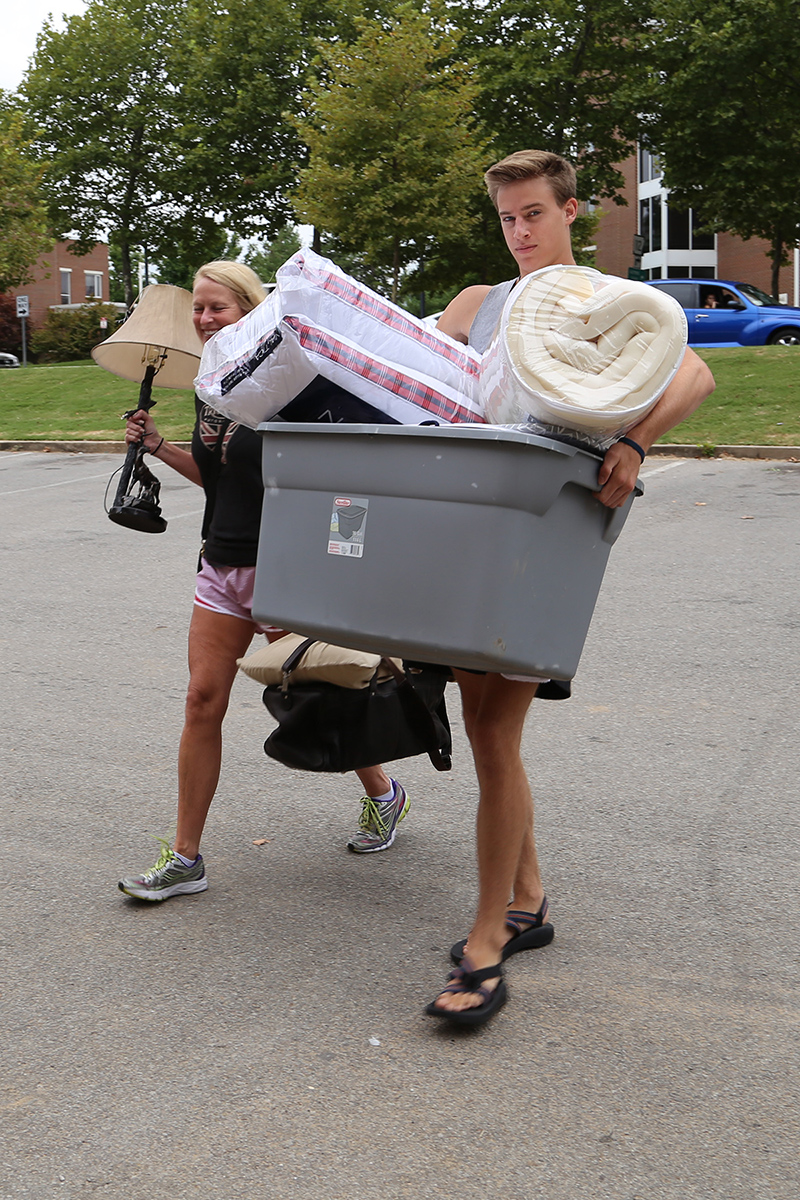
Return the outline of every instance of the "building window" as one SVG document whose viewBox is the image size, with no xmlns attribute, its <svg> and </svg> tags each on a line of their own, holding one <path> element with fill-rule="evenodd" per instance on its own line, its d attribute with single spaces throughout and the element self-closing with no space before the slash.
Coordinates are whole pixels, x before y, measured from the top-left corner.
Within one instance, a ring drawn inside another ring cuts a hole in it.
<svg viewBox="0 0 800 1200">
<path fill-rule="evenodd" d="M 102 273 L 85 271 L 85 294 L 87 299 L 91 299 L 102 300 Z"/>
<path fill-rule="evenodd" d="M 644 148 L 640 146 L 639 155 L 639 182 L 644 183 L 659 179 L 663 173 L 659 157 Z"/>
<path fill-rule="evenodd" d="M 668 204 L 667 208 L 668 224 L 668 246 L 670 250 L 690 250 L 690 210 L 679 210 Z"/>
<path fill-rule="evenodd" d="M 640 232 L 644 239 L 644 254 L 660 251 L 662 247 L 662 207 L 661 196 L 658 194 L 640 201 Z"/>
<path fill-rule="evenodd" d="M 60 304 L 69 304 L 72 302 L 71 297 L 71 279 L 72 273 L 71 269 L 60 269 L 60 289 L 61 293 Z"/>
<path fill-rule="evenodd" d="M 644 242 L 644 253 L 650 252 L 652 248 L 651 241 L 651 216 L 650 199 L 640 200 L 640 233 Z"/>
<path fill-rule="evenodd" d="M 661 195 L 654 195 L 652 198 L 652 248 L 653 252 L 662 250 L 662 199 Z"/>
</svg>

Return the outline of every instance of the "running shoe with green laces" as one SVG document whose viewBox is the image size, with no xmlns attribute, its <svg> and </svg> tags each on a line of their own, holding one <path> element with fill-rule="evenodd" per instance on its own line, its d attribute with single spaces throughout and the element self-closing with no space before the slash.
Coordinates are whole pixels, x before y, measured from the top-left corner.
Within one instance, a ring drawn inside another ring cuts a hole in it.
<svg viewBox="0 0 800 1200">
<path fill-rule="evenodd" d="M 162 847 L 160 855 L 155 865 L 139 877 L 121 879 L 117 885 L 121 891 L 131 896 L 142 900 L 159 902 L 176 895 L 198 893 L 207 889 L 208 883 L 201 854 L 191 866 L 186 866 L 175 854 L 166 840 L 158 838 Z"/>
<path fill-rule="evenodd" d="M 393 779 L 394 799 L 379 804 L 367 795 L 362 800 L 362 808 L 358 831 L 352 835 L 347 844 L 348 849 L 356 853 L 369 853 L 388 849 L 395 839 L 397 826 L 406 815 L 411 805 L 404 788 Z"/>
</svg>

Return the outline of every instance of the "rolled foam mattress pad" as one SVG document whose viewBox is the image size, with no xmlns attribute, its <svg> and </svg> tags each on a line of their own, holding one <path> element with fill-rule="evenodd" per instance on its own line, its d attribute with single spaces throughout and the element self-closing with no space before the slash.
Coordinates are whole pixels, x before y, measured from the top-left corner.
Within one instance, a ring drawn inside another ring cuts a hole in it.
<svg viewBox="0 0 800 1200">
<path fill-rule="evenodd" d="M 636 424 L 652 408 L 678 370 L 686 349 L 689 333 L 683 308 L 671 297 L 645 284 L 604 275 L 590 268 L 554 265 L 524 277 L 511 292 L 504 306 L 497 332 L 482 361 L 479 394 L 488 423 L 514 426 L 531 418 L 546 425 L 576 430 L 599 438 L 613 438 Z"/>
<path fill-rule="evenodd" d="M 450 338 L 348 276 L 328 260 L 305 249 L 292 256 L 277 272 L 277 286 L 268 298 L 238 322 L 217 332 L 205 345 L 195 387 L 202 400 L 226 416 L 252 428 L 275 417 L 320 375 L 400 424 L 485 422 L 477 395 L 481 356 L 474 350 Z M 305 419 L 294 412 L 292 420 Z"/>
</svg>

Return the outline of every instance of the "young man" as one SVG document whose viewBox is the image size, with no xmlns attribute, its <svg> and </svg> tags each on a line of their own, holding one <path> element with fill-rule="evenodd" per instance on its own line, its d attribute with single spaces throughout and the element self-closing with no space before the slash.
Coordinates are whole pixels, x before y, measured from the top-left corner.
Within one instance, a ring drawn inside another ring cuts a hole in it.
<svg viewBox="0 0 800 1200">
<path fill-rule="evenodd" d="M 481 675 L 454 669 L 461 692 L 465 725 L 472 749 L 480 791 L 477 824 L 479 899 L 475 922 L 467 940 L 452 947 L 455 960 L 464 954 L 447 987 L 427 1008 L 428 1013 L 461 1024 L 483 1024 L 507 999 L 501 963 L 514 952 L 547 944 L 552 938 L 533 834 L 533 802 L 520 751 L 524 721 L 540 681 L 523 681 L 496 674 Z M 518 266 L 519 277 L 549 266 L 575 263 L 571 247 L 571 226 L 577 214 L 576 177 L 572 164 L 552 153 L 523 150 L 494 165 L 484 176 L 488 191 L 498 211 L 506 243 Z M 628 441 L 615 443 L 607 452 L 598 474 L 598 499 L 610 508 L 622 506 L 634 488 L 643 456 L 659 437 L 686 418 L 714 389 L 713 377 L 704 363 L 689 349 L 674 379 L 650 413 L 627 434 Z M 476 286 L 463 290 L 446 309 L 437 326 L 455 339 L 485 351 L 514 280 L 496 287 Z"/>
</svg>

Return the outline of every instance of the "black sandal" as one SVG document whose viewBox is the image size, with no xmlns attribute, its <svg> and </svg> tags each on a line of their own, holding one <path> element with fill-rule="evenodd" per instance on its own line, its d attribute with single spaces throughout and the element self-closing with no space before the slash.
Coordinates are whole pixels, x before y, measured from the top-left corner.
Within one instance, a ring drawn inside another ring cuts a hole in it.
<svg viewBox="0 0 800 1200">
<path fill-rule="evenodd" d="M 479 994 L 484 998 L 481 1005 L 457 1011 L 444 1009 L 434 1001 L 427 1005 L 425 1010 L 428 1015 L 446 1019 L 455 1024 L 469 1026 L 478 1026 L 484 1024 L 507 1002 L 508 994 L 500 963 L 481 969 L 473 969 L 467 957 L 448 976 L 450 982 L 438 995 L 473 993 Z M 492 990 L 483 986 L 485 980 L 499 978 L 497 986 Z"/>
<path fill-rule="evenodd" d="M 551 943 L 554 937 L 554 929 L 552 924 L 546 921 L 549 906 L 546 895 L 538 912 L 531 913 L 520 910 L 509 910 L 506 915 L 506 926 L 516 931 L 503 948 L 501 961 L 505 962 L 511 956 L 521 951 L 545 946 Z M 464 938 L 453 945 L 450 951 L 451 961 L 460 965 L 464 956 L 465 947 L 468 939 Z M 522 928 L 522 923 L 526 923 L 528 928 Z"/>
</svg>

